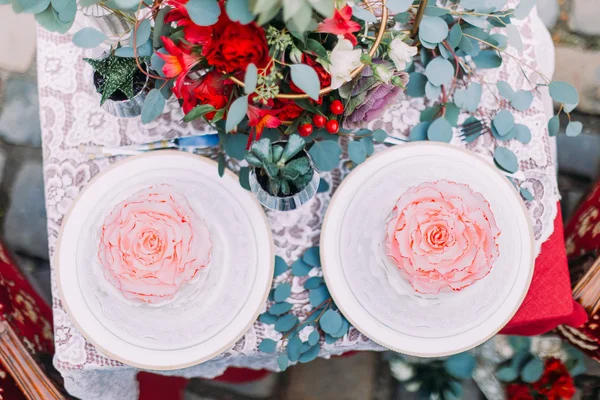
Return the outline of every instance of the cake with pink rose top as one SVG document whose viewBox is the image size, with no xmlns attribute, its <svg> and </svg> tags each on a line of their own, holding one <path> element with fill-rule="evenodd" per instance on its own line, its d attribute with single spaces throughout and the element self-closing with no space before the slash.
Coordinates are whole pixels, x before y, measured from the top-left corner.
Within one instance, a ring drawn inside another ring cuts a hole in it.
<svg viewBox="0 0 600 400">
<path fill-rule="evenodd" d="M 447 291 L 459 291 L 485 277 L 491 270 L 499 254 L 497 241 L 501 233 L 497 225 L 489 204 L 481 194 L 473 191 L 466 185 L 444 180 L 433 182 L 426 182 L 408 189 L 397 201 L 386 223 L 385 247 L 387 254 L 416 292 L 424 294 L 436 294 Z"/>
<path fill-rule="evenodd" d="M 105 278 L 129 300 L 135 300 L 154 305 L 172 300 L 178 293 L 182 286 L 192 281 L 201 270 L 206 268 L 210 262 L 212 245 L 209 230 L 205 223 L 191 208 L 186 198 L 169 185 L 163 184 L 139 191 L 115 206 L 105 219 L 102 228 L 98 254 Z"/>
</svg>

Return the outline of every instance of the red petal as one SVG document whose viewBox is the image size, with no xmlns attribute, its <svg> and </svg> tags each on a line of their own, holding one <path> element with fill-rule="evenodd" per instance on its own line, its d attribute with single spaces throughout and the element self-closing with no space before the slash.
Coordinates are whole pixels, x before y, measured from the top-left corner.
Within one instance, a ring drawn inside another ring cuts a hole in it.
<svg viewBox="0 0 600 400">
<path fill-rule="evenodd" d="M 348 40 L 352 43 L 353 46 L 356 46 L 358 42 L 357 43 L 357 38 L 351 33 L 346 33 L 345 35 L 344 33 L 344 38 Z"/>
<path fill-rule="evenodd" d="M 163 36 L 161 38 L 164 44 L 165 49 L 167 50 L 169 54 L 176 56 L 178 56 L 182 54 L 182 52 L 174 43 L 169 37 Z"/>
<path fill-rule="evenodd" d="M 335 13 L 337 14 L 339 13 L 342 18 L 349 21 L 352 16 L 352 7 L 351 7 L 348 5 L 347 5 L 340 10 L 337 10 L 336 8 Z M 336 16 L 338 15 L 334 15 L 334 19 Z"/>
<path fill-rule="evenodd" d="M 178 57 L 171 55 L 164 54 L 160 53 L 156 53 L 159 57 L 165 61 L 165 65 L 163 67 L 163 73 L 166 77 L 171 78 L 180 75 L 183 70 L 183 68 L 179 61 Z"/>
</svg>

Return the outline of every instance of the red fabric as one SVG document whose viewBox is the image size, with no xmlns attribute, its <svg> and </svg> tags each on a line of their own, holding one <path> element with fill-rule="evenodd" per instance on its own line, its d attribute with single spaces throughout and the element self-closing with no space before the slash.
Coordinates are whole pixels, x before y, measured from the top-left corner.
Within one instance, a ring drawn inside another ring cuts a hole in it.
<svg viewBox="0 0 600 400">
<path fill-rule="evenodd" d="M 578 208 L 565 229 L 566 233 L 566 238 L 567 254 L 570 259 L 586 254 L 600 251 L 600 180 L 595 187 Z"/>
<path fill-rule="evenodd" d="M 241 384 L 260 380 L 272 373 L 266 370 L 255 370 L 243 368 L 228 368 L 223 375 L 214 378 L 215 381 L 237 384 Z"/>
<path fill-rule="evenodd" d="M 587 315 L 582 306 L 573 300 L 565 247 L 563 235 L 563 226 L 559 204 L 558 212 L 554 225 L 554 232 L 542 246 L 540 254 L 536 260 L 534 274 L 530 288 L 522 305 L 513 318 L 500 333 L 506 334 L 531 336 L 547 332 L 562 324 L 572 326 L 579 326 L 587 321 Z"/>
<path fill-rule="evenodd" d="M 161 375 L 144 372 L 139 372 L 137 376 L 139 384 L 139 400 L 183 400 L 184 396 L 184 390 L 188 383 L 188 379 L 182 377 Z"/>
</svg>

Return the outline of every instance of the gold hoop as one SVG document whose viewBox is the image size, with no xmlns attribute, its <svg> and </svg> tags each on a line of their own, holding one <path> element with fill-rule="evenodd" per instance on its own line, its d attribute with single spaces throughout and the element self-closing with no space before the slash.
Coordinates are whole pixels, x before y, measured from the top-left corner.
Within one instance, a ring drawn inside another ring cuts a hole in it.
<svg viewBox="0 0 600 400">
<path fill-rule="evenodd" d="M 386 0 L 380 0 L 382 8 L 381 25 L 371 50 L 367 53 L 372 57 L 374 55 L 385 33 L 388 16 L 388 10 L 385 6 Z M 279 94 L 274 97 L 280 99 L 296 100 L 299 99 L 307 99 L 311 97 L 306 94 Z M 365 66 L 365 64 L 363 64 L 351 72 L 350 77 L 353 78 L 361 72 Z M 330 86 L 320 90 L 319 95 L 322 96 L 329 93 L 334 90 Z M 228 78 L 239 86 L 244 87 L 244 83 L 233 76 Z M 365 0 L 368 8 L 372 10 L 372 6 Z"/>
</svg>

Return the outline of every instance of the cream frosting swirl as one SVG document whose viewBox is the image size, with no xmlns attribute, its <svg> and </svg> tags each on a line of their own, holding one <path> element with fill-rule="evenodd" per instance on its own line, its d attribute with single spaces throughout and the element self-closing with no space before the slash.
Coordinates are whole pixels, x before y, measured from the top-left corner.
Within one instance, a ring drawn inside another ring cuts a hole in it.
<svg viewBox="0 0 600 400">
<path fill-rule="evenodd" d="M 426 182 L 408 189 L 397 201 L 386 223 L 385 245 L 387 254 L 395 263 L 403 275 L 417 292 L 425 294 L 436 294 L 445 289 L 458 291 L 485 277 L 490 271 L 499 254 L 497 240 L 500 233 L 489 204 L 481 194 L 473 191 L 466 185 L 444 180 L 434 182 Z"/>
</svg>

